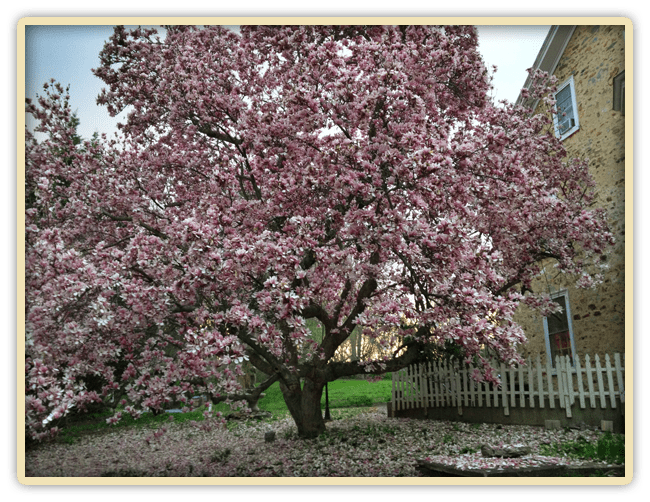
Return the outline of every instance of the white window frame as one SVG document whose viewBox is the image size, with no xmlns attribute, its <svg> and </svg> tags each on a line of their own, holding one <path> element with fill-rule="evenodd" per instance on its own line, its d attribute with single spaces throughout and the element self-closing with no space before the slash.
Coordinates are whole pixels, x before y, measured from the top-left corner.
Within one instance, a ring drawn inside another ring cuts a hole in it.
<svg viewBox="0 0 650 502">
<path fill-rule="evenodd" d="M 575 89 L 573 74 L 562 85 L 558 87 L 558 90 L 555 94 L 555 96 L 568 86 L 570 89 L 574 119 L 574 123 L 573 127 L 569 128 L 564 134 L 560 134 L 559 127 L 558 115 L 554 114 L 555 135 L 562 141 L 580 129 Z"/>
<path fill-rule="evenodd" d="M 565 300 L 567 320 L 569 329 L 571 353 L 571 363 L 572 367 L 575 367 L 576 348 L 575 343 L 572 321 L 570 304 L 568 290 L 561 290 L 550 295 L 552 299 L 564 296 Z M 547 359 L 547 360 L 551 361 L 551 366 L 555 372 L 556 369 L 555 362 L 552 358 L 551 345 L 548 324 L 547 318 L 544 316 L 543 321 Z"/>
</svg>

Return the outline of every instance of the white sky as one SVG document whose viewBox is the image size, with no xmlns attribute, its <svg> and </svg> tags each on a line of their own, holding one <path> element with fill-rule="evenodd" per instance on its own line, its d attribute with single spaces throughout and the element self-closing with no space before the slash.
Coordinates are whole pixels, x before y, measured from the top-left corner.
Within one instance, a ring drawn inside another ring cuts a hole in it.
<svg viewBox="0 0 650 502">
<path fill-rule="evenodd" d="M 64 85 L 70 84 L 71 102 L 72 108 L 77 111 L 80 121 L 79 131 L 82 137 L 90 138 L 94 131 L 112 133 L 118 120 L 125 117 L 111 118 L 105 108 L 95 105 L 95 99 L 104 85 L 90 70 L 100 65 L 98 56 L 105 42 L 112 33 L 112 26 L 43 26 L 26 26 L 26 96 L 33 98 L 38 93 L 42 93 L 42 85 L 52 77 Z M 479 48 L 489 69 L 494 65 L 498 67 L 494 81 L 494 96 L 496 100 L 505 99 L 515 102 L 527 75 L 525 70 L 532 65 L 549 29 L 548 25 L 529 25 L 525 26 L 479 26 Z"/>
</svg>

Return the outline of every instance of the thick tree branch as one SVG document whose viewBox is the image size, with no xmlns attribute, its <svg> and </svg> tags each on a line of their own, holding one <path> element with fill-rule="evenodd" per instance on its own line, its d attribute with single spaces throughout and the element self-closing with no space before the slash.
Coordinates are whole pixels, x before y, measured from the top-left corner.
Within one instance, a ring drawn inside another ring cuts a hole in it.
<svg viewBox="0 0 650 502">
<path fill-rule="evenodd" d="M 248 351 L 247 355 L 252 365 L 261 371 L 267 374 L 275 374 L 275 370 L 274 366 L 267 361 L 262 357 L 254 352 Z"/>
<path fill-rule="evenodd" d="M 257 341 L 244 329 L 239 329 L 237 332 L 237 337 L 243 342 L 260 358 L 266 361 L 270 365 L 265 368 L 271 371 L 264 371 L 268 374 L 277 374 L 282 378 L 287 380 L 291 378 L 291 375 L 287 368 L 283 365 L 279 359 L 272 354 L 269 350 L 257 343 Z"/>
<path fill-rule="evenodd" d="M 101 214 L 105 215 L 106 216 L 110 219 L 114 221 L 123 222 L 131 222 L 133 221 L 132 217 L 124 215 L 124 216 L 113 215 L 106 210 L 102 208 L 103 209 L 100 209 Z"/>
<path fill-rule="evenodd" d="M 551 253 L 545 252 L 538 252 L 535 256 L 535 258 L 521 267 L 515 277 L 496 290 L 494 294 L 498 296 L 502 295 L 510 289 L 518 284 L 522 282 L 522 275 L 525 270 L 532 265 L 541 261 L 545 259 L 552 259 L 559 260 L 559 256 Z"/>
<path fill-rule="evenodd" d="M 333 327 L 335 321 L 330 317 L 325 309 L 321 306 L 312 302 L 309 306 L 302 310 L 301 314 L 305 319 L 315 318 L 319 320 L 325 327 Z"/>
<path fill-rule="evenodd" d="M 110 213 L 106 210 L 102 208 L 100 212 L 111 220 L 119 222 L 132 222 L 141 227 L 147 230 L 154 235 L 168 241 L 169 236 L 163 232 L 143 222 L 139 221 L 134 221 L 132 217 L 127 215 L 114 215 Z"/>
<path fill-rule="evenodd" d="M 159 230 L 154 228 L 147 224 L 143 222 L 137 222 L 138 225 L 143 228 L 147 230 L 154 235 L 162 239 L 167 240 L 169 239 L 169 236 L 163 232 Z"/>
<path fill-rule="evenodd" d="M 376 375 L 399 370 L 416 362 L 421 359 L 423 355 L 420 344 L 415 343 L 411 345 L 408 345 L 405 353 L 399 356 L 386 361 L 380 361 L 383 365 L 383 367 L 377 363 L 375 368 L 371 368 L 366 365 L 362 365 L 359 361 L 345 362 L 330 362 L 323 371 L 323 375 L 326 381 L 333 381 L 339 378 L 362 374 Z"/>
<path fill-rule="evenodd" d="M 347 299 L 352 288 L 352 282 L 348 279 L 347 279 L 343 290 L 341 294 L 339 302 L 334 311 L 333 316 L 332 316 L 334 320 L 338 320 L 341 311 Z"/>
<path fill-rule="evenodd" d="M 212 129 L 208 126 L 204 124 L 199 124 L 197 119 L 193 118 L 189 118 L 195 126 L 197 126 L 198 131 L 207 136 L 211 138 L 216 139 L 220 141 L 229 143 L 237 146 L 242 144 L 243 140 L 237 138 L 233 138 L 230 134 L 226 133 L 219 132 Z"/>
<path fill-rule="evenodd" d="M 110 249 L 110 248 L 118 246 L 126 241 L 127 241 L 133 237 L 134 237 L 134 234 L 131 234 L 111 244 L 106 245 L 103 249 Z"/>
<path fill-rule="evenodd" d="M 143 277 L 146 281 L 152 284 L 158 284 L 159 282 L 155 279 L 152 277 L 140 267 L 136 265 L 132 265 L 134 266 L 131 266 L 131 270 L 137 273 Z"/>
</svg>

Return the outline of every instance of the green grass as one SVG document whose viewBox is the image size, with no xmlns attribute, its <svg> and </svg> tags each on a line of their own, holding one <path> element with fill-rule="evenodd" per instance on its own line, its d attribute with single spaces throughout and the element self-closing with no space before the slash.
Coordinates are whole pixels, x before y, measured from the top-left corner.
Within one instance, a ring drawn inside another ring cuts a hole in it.
<svg viewBox="0 0 650 502">
<path fill-rule="evenodd" d="M 341 408 L 368 407 L 376 403 L 387 402 L 391 399 L 392 384 L 391 380 L 382 380 L 378 382 L 371 383 L 365 380 L 337 380 L 328 384 L 329 404 L 330 409 Z M 289 413 L 277 382 L 264 391 L 265 396 L 258 401 L 258 405 L 261 410 L 273 413 Z M 226 414 L 231 411 L 227 404 L 221 403 L 212 409 Z M 325 409 L 326 395 L 324 389 L 321 401 L 322 409 Z"/>
<path fill-rule="evenodd" d="M 543 445 L 541 450 L 542 454 L 550 456 L 567 455 L 576 458 L 620 464 L 624 463 L 625 459 L 625 435 L 615 434 L 607 432 L 600 438 L 596 444 L 590 443 L 583 438 L 578 438 L 577 440 L 560 443 L 556 443 L 549 445 Z"/>
<path fill-rule="evenodd" d="M 362 412 L 364 408 L 380 402 L 386 402 L 390 400 L 392 386 L 390 376 L 386 379 L 371 383 L 365 380 L 337 380 L 328 384 L 329 404 L 333 421 L 350 417 Z M 136 420 L 125 412 L 121 421 L 114 425 L 108 425 L 106 421 L 113 413 L 95 413 L 78 416 L 70 419 L 66 425 L 62 427 L 57 441 L 71 444 L 84 435 L 106 432 L 118 428 L 131 427 L 158 428 L 169 422 L 170 414 L 166 413 L 155 416 L 150 413 L 144 413 Z M 259 400 L 258 405 L 261 410 L 270 412 L 272 416 L 268 421 L 274 421 L 287 417 L 289 413 L 279 387 L 279 383 L 276 382 L 264 392 L 265 396 Z M 203 413 L 205 407 L 191 412 L 171 414 L 175 423 L 204 420 Z M 212 409 L 226 415 L 232 411 L 228 404 L 220 403 Z M 325 410 L 325 392 L 323 392 L 321 403 L 322 409 Z"/>
<path fill-rule="evenodd" d="M 158 428 L 169 422 L 169 414 L 165 413 L 155 416 L 151 413 L 144 413 L 137 419 L 135 419 L 125 412 L 122 418 L 116 425 L 110 425 L 106 423 L 106 419 L 112 416 L 112 413 L 95 413 L 77 416 L 66 425 L 62 426 L 57 441 L 72 444 L 79 438 L 90 433 L 100 433 L 104 431 L 113 430 L 127 427 Z M 190 412 L 173 414 L 174 420 L 177 423 L 192 421 L 200 421 L 204 419 L 202 414 L 205 409 L 201 409 Z"/>
<path fill-rule="evenodd" d="M 371 383 L 365 380 L 337 380 L 328 384 L 329 404 L 330 409 L 338 408 L 369 407 L 376 403 L 390 401 L 392 385 L 391 380 L 382 380 L 378 382 Z M 279 383 L 276 382 L 265 391 L 265 397 L 259 400 L 258 405 L 260 409 L 273 413 L 280 412 L 288 412 L 279 387 Z M 321 407 L 325 409 L 325 391 L 322 392 Z"/>
</svg>

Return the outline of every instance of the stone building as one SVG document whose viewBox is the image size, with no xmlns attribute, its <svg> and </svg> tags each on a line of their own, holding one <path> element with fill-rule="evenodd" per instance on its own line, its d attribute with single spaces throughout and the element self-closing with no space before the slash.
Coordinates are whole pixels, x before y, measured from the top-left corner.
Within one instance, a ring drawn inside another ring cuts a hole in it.
<svg viewBox="0 0 650 502">
<path fill-rule="evenodd" d="M 577 289 L 570 278 L 556 274 L 549 266 L 533 287 L 548 290 L 554 300 L 564 307 L 564 314 L 547 318 L 522 306 L 518 312 L 518 319 L 530 341 L 522 350 L 528 355 L 545 354 L 553 359 L 559 354 L 590 356 L 625 352 L 625 25 L 593 26 L 563 26 L 552 26 L 533 66 L 556 76 L 558 80 L 556 100 L 561 113 L 555 119 L 556 135 L 562 139 L 570 157 L 588 158 L 590 171 L 596 182 L 597 197 L 596 204 L 607 210 L 610 227 L 616 239 L 616 244 L 609 254 L 600 258 L 610 266 L 604 276 L 604 283 L 593 289 Z M 540 103 L 527 102 L 538 111 L 542 111 Z"/>
</svg>

